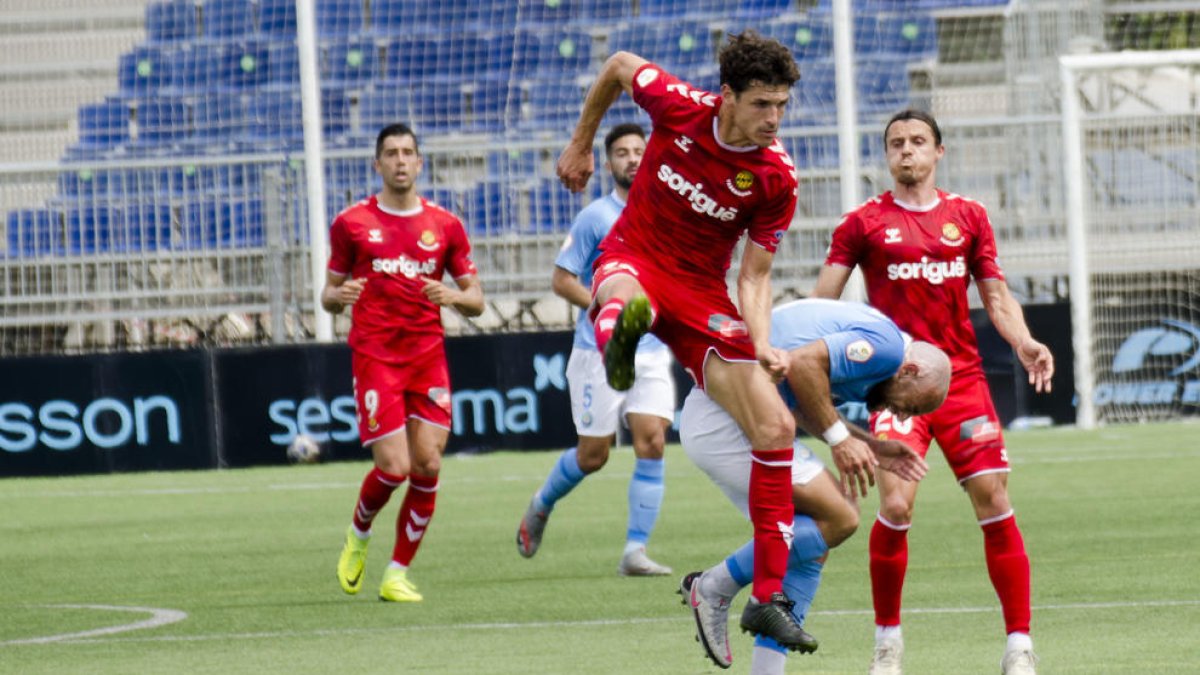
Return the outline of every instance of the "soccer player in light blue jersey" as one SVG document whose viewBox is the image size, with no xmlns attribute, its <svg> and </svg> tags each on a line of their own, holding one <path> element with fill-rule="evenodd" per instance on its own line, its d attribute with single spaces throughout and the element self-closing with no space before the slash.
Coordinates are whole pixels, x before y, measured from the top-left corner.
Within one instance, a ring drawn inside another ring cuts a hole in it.
<svg viewBox="0 0 1200 675">
<path fill-rule="evenodd" d="M 543 485 L 533 497 L 516 533 L 518 553 L 527 558 L 537 553 L 548 518 L 556 504 L 587 476 L 606 464 L 619 421 L 624 420 L 631 434 L 636 461 L 628 492 L 629 515 L 626 542 L 617 572 L 629 576 L 669 575 L 671 569 L 648 558 L 646 545 L 657 520 L 663 496 L 663 456 L 666 430 L 675 413 L 675 388 L 671 371 L 671 356 L 667 346 L 649 333 L 642 338 L 635 357 L 636 383 L 626 392 L 616 392 L 608 384 L 602 355 L 595 346 L 594 328 L 585 311 L 591 303 L 592 266 L 599 253 L 599 245 L 621 213 L 646 146 L 644 130 L 637 124 L 622 124 L 613 128 L 605 137 L 606 165 L 614 180 L 614 191 L 580 210 L 557 258 L 552 280 L 553 291 L 581 309 L 567 370 L 573 418 L 578 434 L 578 444 L 562 453 Z"/>
<path fill-rule="evenodd" d="M 942 402 L 949 387 L 950 363 L 944 352 L 929 343 L 911 341 L 890 319 L 867 305 L 809 298 L 780 305 L 772 311 L 770 343 L 788 353 L 786 380 L 779 391 L 795 415 L 798 427 L 827 442 L 840 475 L 840 483 L 808 447 L 796 441 L 792 471 L 794 515 L 793 534 L 784 585 L 794 618 L 801 626 L 816 590 L 827 551 L 848 538 L 858 528 L 857 494 L 865 496 L 877 466 L 910 480 L 919 480 L 928 468 L 918 454 L 903 443 L 873 438 L 866 432 L 842 421 L 834 405 L 861 401 L 873 410 L 887 409 L 901 419 L 935 410 Z M 680 420 L 681 440 L 688 455 L 744 514 L 748 514 L 750 443 L 733 419 L 700 389 L 694 389 L 685 402 Z M 752 579 L 754 550 L 749 543 L 712 568 L 685 576 L 680 587 L 696 619 L 698 636 L 709 657 L 722 668 L 732 663 L 727 632 L 727 610 L 735 594 Z M 750 668 L 753 675 L 784 673 L 786 650 L 768 637 L 758 636 Z"/>
</svg>

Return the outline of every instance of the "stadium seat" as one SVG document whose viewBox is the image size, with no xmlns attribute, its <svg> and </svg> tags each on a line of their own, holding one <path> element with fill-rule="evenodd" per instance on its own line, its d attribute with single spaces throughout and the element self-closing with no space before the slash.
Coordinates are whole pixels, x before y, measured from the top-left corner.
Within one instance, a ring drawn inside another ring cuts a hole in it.
<svg viewBox="0 0 1200 675">
<path fill-rule="evenodd" d="M 427 0 L 371 0 L 371 27 L 374 32 L 388 36 L 399 36 L 423 33 L 439 35 L 448 35 L 466 30 L 509 29 L 516 24 L 521 9 L 518 2 L 499 0 L 486 4 L 480 0 L 440 0 L 434 3 Z"/>
<path fill-rule="evenodd" d="M 362 83 L 378 78 L 382 74 L 379 61 L 379 50 L 374 40 L 370 38 L 353 37 L 346 39 L 333 39 L 322 43 L 319 49 L 319 68 L 322 82 L 343 84 Z"/>
<path fill-rule="evenodd" d="M 209 38 L 235 38 L 247 36 L 256 32 L 257 28 L 256 10 L 259 4 L 245 0 L 206 0 L 201 7 L 202 34 Z"/>
<path fill-rule="evenodd" d="M 361 128 L 360 133 L 373 139 L 379 130 L 388 125 L 397 122 L 409 123 L 412 119 L 411 106 L 411 92 L 409 86 L 398 82 L 379 81 L 374 88 L 366 90 L 361 94 L 359 113 Z"/>
<path fill-rule="evenodd" d="M 639 0 L 638 7 L 640 16 L 671 20 L 682 18 L 714 18 L 727 14 L 732 3 L 727 0 Z"/>
<path fill-rule="evenodd" d="M 581 23 L 588 25 L 598 22 L 611 22 L 633 18 L 632 0 L 588 0 L 581 5 L 579 18 Z"/>
<path fill-rule="evenodd" d="M 301 94 L 294 87 L 262 87 L 249 101 L 249 124 L 242 140 L 260 147 L 288 148 L 299 147 L 303 139 L 303 121 Z M 344 134 L 348 128 L 345 91 L 335 88 L 324 88 L 321 92 L 322 132 L 330 137 Z"/>
<path fill-rule="evenodd" d="M 120 56 L 118 66 L 118 82 L 120 90 L 123 94 L 141 96 L 152 95 L 160 89 L 172 85 L 172 56 L 175 49 L 169 47 L 145 45 L 136 47 L 131 51 Z"/>
<path fill-rule="evenodd" d="M 795 0 L 739 0 L 734 10 L 734 17 L 741 19 L 764 19 L 783 15 L 795 9 Z"/>
<path fill-rule="evenodd" d="M 434 134 L 463 132 L 465 120 L 465 102 L 462 83 L 456 81 L 440 80 L 413 83 L 411 95 L 411 125 L 419 136 Z"/>
<path fill-rule="evenodd" d="M 110 208 L 108 215 L 111 233 L 110 250 L 114 252 L 129 252 L 152 251 L 170 248 L 172 218 L 170 205 L 162 202 L 144 201 L 135 201 Z"/>
<path fill-rule="evenodd" d="M 365 29 L 365 13 L 363 0 L 315 0 L 315 17 L 318 35 L 361 35 Z"/>
<path fill-rule="evenodd" d="M 131 112 L 123 99 L 108 96 L 103 102 L 82 105 L 79 110 L 79 134 L 80 144 L 89 147 L 109 148 L 128 141 L 130 137 L 129 122 Z"/>
<path fill-rule="evenodd" d="M 223 140 L 231 141 L 240 137 L 245 131 L 250 119 L 249 104 L 252 94 L 240 92 L 214 92 L 196 98 L 193 107 L 193 127 L 196 140 L 200 142 L 210 142 Z"/>
<path fill-rule="evenodd" d="M 110 210 L 105 202 L 98 200 L 88 200 L 65 205 L 66 248 L 64 252 L 68 255 L 89 255 L 109 252 L 112 248 L 112 235 L 110 219 Z"/>
<path fill-rule="evenodd" d="M 593 69 L 592 56 L 592 38 L 588 32 L 567 30 L 520 29 L 515 34 L 513 75 L 518 78 L 534 78 L 540 76 L 557 76 L 566 78 L 585 73 Z"/>
<path fill-rule="evenodd" d="M 266 242 L 263 215 L 263 202 L 259 199 L 234 199 L 208 198 L 201 201 L 187 203 L 180 209 L 181 245 L 190 250 L 210 250 L 261 246 Z"/>
<path fill-rule="evenodd" d="M 584 196 L 568 191 L 557 179 L 541 178 L 529 190 L 531 220 L 525 229 L 531 233 L 552 233 L 556 232 L 567 233 L 576 215 L 584 206 Z"/>
<path fill-rule="evenodd" d="M 716 54 L 713 30 L 706 21 L 693 21 L 665 20 L 652 22 L 637 22 L 616 30 L 609 36 L 609 51 L 629 50 L 659 64 L 686 80 L 699 68 L 716 68 Z"/>
<path fill-rule="evenodd" d="M 483 235 L 498 234 L 512 231 L 516 222 L 513 193 L 506 181 L 487 180 L 478 182 L 458 195 L 462 209 L 460 216 L 471 235 Z"/>
<path fill-rule="evenodd" d="M 145 145 L 167 145 L 187 139 L 192 133 L 192 113 L 190 99 L 177 96 L 161 96 L 135 101 L 133 107 L 137 122 L 137 143 Z"/>
<path fill-rule="evenodd" d="M 776 39 L 789 48 L 798 61 L 831 58 L 833 44 L 832 25 L 831 18 L 827 15 L 823 17 L 807 18 L 769 24 L 762 29 L 765 35 Z M 804 75 L 802 71 L 802 84 Z"/>
<path fill-rule="evenodd" d="M 560 133 L 569 133 L 578 119 L 586 91 L 582 86 L 574 82 L 566 82 L 556 79 L 540 79 L 528 82 L 523 89 L 523 96 L 528 97 L 522 103 L 518 124 L 521 129 L 533 131 L 542 130 Z M 627 101 L 628 97 L 623 96 L 618 98 L 616 106 L 621 106 L 623 100 Z M 614 114 L 612 109 L 605 117 L 606 122 L 613 118 Z"/>
<path fill-rule="evenodd" d="M 911 60 L 937 57 L 937 40 L 936 25 L 932 15 L 926 12 L 912 12 L 892 13 L 879 14 L 876 42 L 860 45 L 856 38 L 856 53 L 875 53 L 901 56 Z"/>
<path fill-rule="evenodd" d="M 197 6 L 194 0 L 158 0 L 147 5 L 145 12 L 145 29 L 150 42 L 155 43 L 187 41 L 198 37 L 197 22 Z"/>
<path fill-rule="evenodd" d="M 591 3 L 586 0 L 518 0 L 516 10 L 516 21 L 518 25 L 526 25 L 547 26 L 553 28 L 559 28 L 578 21 L 581 16 L 584 7 Z"/>
<path fill-rule="evenodd" d="M 908 61 L 894 57 L 881 55 L 874 57 L 861 57 L 856 62 L 856 88 L 859 99 L 858 104 L 859 112 L 885 112 L 898 110 L 906 106 L 909 100 L 910 87 L 908 76 Z"/>
<path fill-rule="evenodd" d="M 478 79 L 464 87 L 464 127 L 467 132 L 502 132 L 514 125 L 519 117 L 519 90 L 510 86 L 509 80 L 505 78 Z"/>
<path fill-rule="evenodd" d="M 56 239 L 61 246 L 61 239 L 56 236 L 60 228 L 58 214 L 46 208 L 18 209 L 7 213 L 7 258 L 33 258 L 45 256 L 56 252 Z"/>
<path fill-rule="evenodd" d="M 295 0 L 259 0 L 259 30 L 264 33 L 283 34 L 296 34 L 296 5 Z"/>
<path fill-rule="evenodd" d="M 348 206 L 379 191 L 381 187 L 381 179 L 374 170 L 371 158 L 351 157 L 349 158 L 327 159 L 325 163 L 325 174 L 327 198 L 331 210 L 336 213 Z"/>
</svg>

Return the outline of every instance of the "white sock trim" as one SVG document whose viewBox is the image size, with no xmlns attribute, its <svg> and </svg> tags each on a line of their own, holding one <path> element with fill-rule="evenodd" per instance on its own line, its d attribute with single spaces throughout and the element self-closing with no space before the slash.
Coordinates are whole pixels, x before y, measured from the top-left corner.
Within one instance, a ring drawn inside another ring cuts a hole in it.
<svg viewBox="0 0 1200 675">
<path fill-rule="evenodd" d="M 1006 651 L 1019 651 L 1032 650 L 1032 640 L 1029 634 L 1021 632 L 1008 633 Z"/>
<path fill-rule="evenodd" d="M 978 523 L 981 527 L 994 523 L 1002 521 L 1015 515 L 1015 511 L 1012 509 L 1003 514 L 989 518 L 979 520 Z"/>
<path fill-rule="evenodd" d="M 877 521 L 889 529 L 896 531 L 906 531 L 910 529 L 912 525 L 911 523 L 902 525 L 891 522 L 884 517 L 879 513 L 877 513 Z"/>
</svg>

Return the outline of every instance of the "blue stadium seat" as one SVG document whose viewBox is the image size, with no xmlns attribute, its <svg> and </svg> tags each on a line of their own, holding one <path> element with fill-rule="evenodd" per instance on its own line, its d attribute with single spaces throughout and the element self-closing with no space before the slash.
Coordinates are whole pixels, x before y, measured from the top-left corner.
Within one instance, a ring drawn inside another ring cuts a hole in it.
<svg viewBox="0 0 1200 675">
<path fill-rule="evenodd" d="M 359 35 L 365 30 L 365 13 L 363 0 L 316 0 L 315 17 L 318 35 Z"/>
<path fill-rule="evenodd" d="M 187 139 L 193 133 L 191 103 L 190 99 L 177 96 L 160 96 L 141 100 L 134 103 L 137 121 L 137 143 L 145 145 L 167 145 Z"/>
<path fill-rule="evenodd" d="M 128 141 L 130 137 L 129 123 L 130 113 L 128 106 L 121 98 L 108 97 L 102 102 L 82 105 L 79 110 L 79 134 L 80 144 L 89 147 L 109 148 Z"/>
<path fill-rule="evenodd" d="M 58 214 L 46 208 L 18 209 L 7 213 L 7 257 L 12 258 L 35 258 L 56 253 L 56 241 L 61 247 L 61 239 L 55 236 L 59 231 Z"/>
<path fill-rule="evenodd" d="M 250 39 L 233 41 L 212 47 L 210 51 L 211 66 L 216 74 L 216 83 L 217 87 L 240 89 L 253 89 L 266 84 L 270 79 L 270 61 L 272 41 Z"/>
<path fill-rule="evenodd" d="M 512 73 L 519 78 L 528 78 L 542 76 L 556 76 L 567 78 L 592 70 L 592 39 L 587 31 L 530 29 L 517 31 L 515 38 L 515 54 Z"/>
<path fill-rule="evenodd" d="M 434 80 L 414 83 L 412 89 L 412 101 L 410 110 L 412 117 L 411 125 L 419 136 L 434 134 L 451 133 L 464 131 L 465 120 L 465 99 L 463 93 L 463 84 L 456 81 Z"/>
<path fill-rule="evenodd" d="M 507 79 L 495 78 L 478 80 L 464 87 L 464 130 L 475 132 L 501 132 L 515 125 L 519 117 L 520 111 L 519 91 L 511 86 Z"/>
<path fill-rule="evenodd" d="M 491 74 L 509 76 L 512 72 L 516 37 L 510 32 L 461 32 L 447 35 L 407 35 L 395 38 L 388 42 L 384 77 L 403 81 L 437 78 L 466 79 Z"/>
<path fill-rule="evenodd" d="M 580 12 L 580 21 L 585 24 L 591 24 L 597 22 L 607 22 L 625 20 L 633 17 L 632 0 L 589 0 L 582 5 Z"/>
<path fill-rule="evenodd" d="M 512 190 L 506 181 L 486 180 L 474 185 L 459 195 L 461 210 L 459 214 L 471 234 L 486 235 L 510 232 L 517 221 Z"/>
<path fill-rule="evenodd" d="M 762 19 L 780 16 L 795 9 L 795 0 L 739 0 L 734 10 L 734 17 L 741 19 Z"/>
<path fill-rule="evenodd" d="M 511 0 L 494 0 L 487 2 L 480 0 L 441 0 L 434 2 L 427 0 L 371 0 L 371 27 L 374 32 L 388 36 L 398 36 L 422 33 L 445 35 L 466 30 L 498 30 L 511 29 L 521 12 L 520 4 Z"/>
<path fill-rule="evenodd" d="M 192 250 L 211 250 L 262 246 L 265 242 L 265 231 L 263 217 L 263 202 L 259 199 L 208 198 L 197 202 L 191 202 L 183 206 L 180 211 L 181 242 L 183 247 Z"/>
<path fill-rule="evenodd" d="M 353 157 L 350 158 L 326 159 L 324 172 L 327 190 L 327 198 L 331 210 L 335 213 L 354 203 L 381 190 L 382 181 L 374 168 L 370 158 Z"/>
<path fill-rule="evenodd" d="M 395 122 L 409 123 L 412 119 L 411 96 L 410 87 L 404 84 L 380 80 L 375 88 L 364 91 L 360 99 L 359 115 L 361 124 L 361 133 L 373 139 L 380 129 Z"/>
<path fill-rule="evenodd" d="M 150 95 L 172 84 L 172 56 L 175 49 L 168 47 L 142 45 L 136 47 L 131 51 L 120 56 L 118 66 L 118 83 L 121 93 L 140 96 Z"/>
<path fill-rule="evenodd" d="M 259 0 L 259 30 L 265 33 L 284 34 L 295 34 L 297 30 L 296 25 L 296 5 L 295 0 Z"/>
<path fill-rule="evenodd" d="M 564 133 L 569 133 L 578 119 L 586 91 L 582 86 L 571 81 L 564 81 L 557 79 L 539 79 L 528 83 L 526 88 L 528 101 L 522 106 L 519 125 L 521 129 L 533 131 L 542 130 Z M 628 97 L 624 96 L 617 99 L 617 106 L 622 105 L 621 101 L 628 101 Z M 614 116 L 611 109 L 606 118 L 606 123 Z"/>
<path fill-rule="evenodd" d="M 139 201 L 121 205 L 112 209 L 110 220 L 113 233 L 113 250 L 127 252 L 152 251 L 171 248 L 172 213 L 170 205 L 162 202 Z"/>
<path fill-rule="evenodd" d="M 836 105 L 835 69 L 831 59 L 798 62 L 802 80 L 792 90 L 793 97 L 785 114 L 789 123 L 800 117 L 808 115 L 815 111 L 832 110 Z"/>
<path fill-rule="evenodd" d="M 204 36 L 210 38 L 235 38 L 253 34 L 257 29 L 256 11 L 259 3 L 242 0 L 206 0 L 202 6 L 202 31 Z"/>
<path fill-rule="evenodd" d="M 859 99 L 858 104 L 860 113 L 883 112 L 896 111 L 907 106 L 909 100 L 910 88 L 908 76 L 908 62 L 903 59 L 886 56 L 862 57 L 856 61 L 856 88 Z"/>
<path fill-rule="evenodd" d="M 69 255 L 89 255 L 109 252 L 112 248 L 112 233 L 110 219 L 110 210 L 105 202 L 98 200 L 86 200 L 65 205 L 66 248 L 64 252 Z"/>
<path fill-rule="evenodd" d="M 254 94 L 249 103 L 250 123 L 242 140 L 260 147 L 299 147 L 303 140 L 302 108 L 301 93 L 294 88 L 286 87 L 263 87 Z M 336 88 L 324 88 L 321 93 L 322 130 L 325 135 L 331 137 L 343 134 L 347 131 L 348 124 L 346 110 L 347 103 L 344 91 Z"/>
<path fill-rule="evenodd" d="M 542 25 L 558 28 L 575 22 L 580 19 L 584 7 L 591 3 L 586 0 L 518 0 L 516 19 L 518 25 Z"/>
<path fill-rule="evenodd" d="M 832 57 L 833 38 L 831 17 L 823 16 L 769 24 L 763 29 L 764 35 L 777 39 L 791 50 L 797 61 L 828 58 Z"/>
<path fill-rule="evenodd" d="M 531 190 L 529 196 L 531 204 L 531 221 L 526 229 L 532 233 L 549 233 L 560 232 L 564 233 L 568 231 L 576 215 L 584 206 L 584 195 L 571 192 L 564 187 L 557 179 L 543 178 L 538 180 Z"/>
<path fill-rule="evenodd" d="M 727 15 L 732 3 L 727 0 L 638 0 L 639 13 L 640 17 L 652 17 L 661 19 L 696 18 L 713 18 Z"/>
<path fill-rule="evenodd" d="M 198 8 L 193 0 L 158 0 L 147 5 L 145 12 L 145 29 L 150 42 L 175 42 L 191 40 L 198 37 L 196 17 Z"/>
<path fill-rule="evenodd" d="M 215 91 L 197 98 L 193 106 L 193 129 L 197 141 L 209 143 L 222 140 L 231 141 L 242 136 L 250 120 L 250 112 L 249 105 L 252 95 L 240 92 L 219 92 Z"/>
<path fill-rule="evenodd" d="M 860 53 L 876 53 L 902 56 L 909 59 L 931 58 L 937 56 L 937 37 L 935 21 L 930 13 L 923 12 L 905 12 L 901 13 L 883 13 L 878 16 L 877 43 L 860 45 L 856 39 L 856 51 Z"/>
<path fill-rule="evenodd" d="M 684 79 L 688 79 L 698 68 L 716 68 L 716 46 L 712 29 L 707 22 L 697 21 L 664 20 L 653 22 L 637 22 L 616 30 L 610 35 L 609 42 L 610 51 L 627 50 L 638 54 L 666 68 Z"/>
<path fill-rule="evenodd" d="M 323 82 L 348 84 L 366 82 L 380 77 L 379 51 L 374 40 L 370 38 L 353 37 L 346 39 L 333 39 L 323 43 L 320 48 L 319 57 L 320 74 Z"/>
</svg>

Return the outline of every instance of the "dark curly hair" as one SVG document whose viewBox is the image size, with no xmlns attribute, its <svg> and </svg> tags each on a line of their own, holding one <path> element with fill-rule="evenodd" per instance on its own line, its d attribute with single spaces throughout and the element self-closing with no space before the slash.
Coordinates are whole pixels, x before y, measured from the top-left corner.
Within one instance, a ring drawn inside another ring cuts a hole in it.
<svg viewBox="0 0 1200 675">
<path fill-rule="evenodd" d="M 756 82 L 768 86 L 785 85 L 790 88 L 800 77 L 799 68 L 790 50 L 777 40 L 765 37 L 751 29 L 728 35 L 727 43 L 723 45 L 718 55 L 721 84 L 728 84 L 735 94 L 740 94 Z"/>
</svg>

